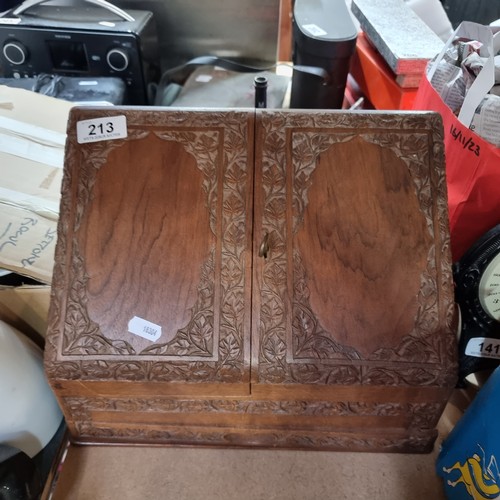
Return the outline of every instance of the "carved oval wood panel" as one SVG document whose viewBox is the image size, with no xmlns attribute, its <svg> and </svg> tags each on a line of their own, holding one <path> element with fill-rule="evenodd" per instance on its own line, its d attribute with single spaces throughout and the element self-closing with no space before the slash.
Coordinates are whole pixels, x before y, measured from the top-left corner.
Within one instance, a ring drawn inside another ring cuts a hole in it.
<svg viewBox="0 0 500 500">
<path fill-rule="evenodd" d="M 255 235 L 258 240 L 269 233 L 270 248 L 267 260 L 255 259 L 254 326 L 259 332 L 252 351 L 260 369 L 254 371 L 254 380 L 263 383 L 414 385 L 454 384 L 456 363 L 453 288 L 452 283 L 442 141 L 439 119 L 433 115 L 371 114 L 314 112 L 298 114 L 276 113 L 261 115 L 260 148 L 256 161 Z"/>
<path fill-rule="evenodd" d="M 178 110 L 84 109 L 73 110 L 70 121 L 54 274 L 53 296 L 46 353 L 47 372 L 58 379 L 81 380 L 184 382 L 191 384 L 212 381 L 228 383 L 228 391 L 248 393 L 250 313 L 245 307 L 251 293 L 250 274 L 252 170 L 253 155 L 252 150 L 253 116 L 247 112 L 191 112 Z M 127 125 L 126 139 L 78 144 L 74 125 L 83 120 L 117 114 L 124 114 Z M 133 335 L 128 329 L 128 323 L 135 316 L 162 327 L 162 335 L 154 341 Z"/>
<path fill-rule="evenodd" d="M 366 358 L 380 347 L 394 347 L 413 330 L 417 313 L 420 278 L 427 266 L 428 252 L 432 242 L 407 166 L 390 150 L 359 138 L 334 145 L 319 155 L 308 192 L 308 201 L 296 239 L 296 248 L 302 258 L 311 308 L 324 328 L 324 334 L 336 341 L 354 348 Z M 298 358 L 303 353 L 295 352 Z"/>
<path fill-rule="evenodd" d="M 88 313 L 90 318 L 98 324 L 104 336 L 114 340 L 121 339 L 131 344 L 138 353 L 152 343 L 148 340 L 127 331 L 127 324 L 135 315 L 162 327 L 162 336 L 156 342 L 162 343 L 171 341 L 180 329 L 189 323 L 197 298 L 203 263 L 207 261 L 215 246 L 215 237 L 211 232 L 205 194 L 203 190 L 203 174 L 197 167 L 195 158 L 179 143 L 151 137 L 128 143 L 110 152 L 107 163 L 98 172 L 92 195 L 82 226 L 80 245 L 86 257 Z M 207 329 L 213 330 L 213 313 L 204 317 Z M 118 165 L 121 174 L 115 173 Z"/>
</svg>

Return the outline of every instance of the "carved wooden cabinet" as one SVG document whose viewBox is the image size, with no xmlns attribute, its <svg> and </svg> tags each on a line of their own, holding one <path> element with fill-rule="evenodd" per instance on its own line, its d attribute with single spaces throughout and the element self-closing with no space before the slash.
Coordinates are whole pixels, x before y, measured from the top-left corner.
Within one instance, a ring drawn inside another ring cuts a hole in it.
<svg viewBox="0 0 500 500">
<path fill-rule="evenodd" d="M 75 108 L 70 117 L 45 363 L 49 381 L 58 397 L 74 440 L 83 443 L 138 443 L 274 447 L 339 450 L 429 452 L 436 437 L 436 425 L 456 381 L 456 340 L 441 123 L 437 114 L 282 110 L 193 110 L 122 108 Z M 78 127 L 115 122 L 123 119 L 125 134 L 93 142 L 83 140 Z"/>
</svg>

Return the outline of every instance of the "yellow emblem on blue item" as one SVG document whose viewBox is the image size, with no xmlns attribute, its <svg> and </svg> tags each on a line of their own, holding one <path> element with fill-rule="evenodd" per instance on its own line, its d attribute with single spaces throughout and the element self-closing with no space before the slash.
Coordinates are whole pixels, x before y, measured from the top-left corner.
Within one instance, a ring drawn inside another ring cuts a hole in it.
<svg viewBox="0 0 500 500">
<path fill-rule="evenodd" d="M 450 467 L 443 467 L 443 472 L 450 475 L 447 484 L 452 487 L 463 484 L 471 498 L 475 500 L 488 500 L 500 498 L 500 488 L 498 482 L 500 482 L 500 474 L 495 456 L 491 455 L 488 465 L 486 465 L 485 454 L 482 447 L 478 445 L 482 452 L 482 459 L 476 452 L 463 463 L 458 461 Z"/>
<path fill-rule="evenodd" d="M 490 375 L 485 383 L 476 394 L 471 403 L 457 423 L 443 442 L 436 463 L 436 474 L 443 479 L 444 491 L 448 500 L 487 500 L 500 499 L 500 472 L 496 457 L 500 457 L 500 432 L 498 432 L 498 417 L 500 413 L 500 367 L 497 367 Z"/>
</svg>

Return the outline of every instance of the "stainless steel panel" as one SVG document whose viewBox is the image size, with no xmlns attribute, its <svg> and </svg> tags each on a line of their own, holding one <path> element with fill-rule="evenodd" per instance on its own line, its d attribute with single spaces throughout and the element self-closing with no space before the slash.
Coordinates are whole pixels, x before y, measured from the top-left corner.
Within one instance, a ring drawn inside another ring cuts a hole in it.
<svg viewBox="0 0 500 500">
<path fill-rule="evenodd" d="M 279 0 L 148 0 L 144 1 L 132 0 L 115 0 L 114 4 L 125 9 L 141 9 L 153 11 L 157 26 L 162 69 L 167 69 L 185 62 L 194 57 L 202 55 L 212 55 L 240 60 L 248 63 L 275 62 L 277 57 L 279 18 Z"/>
</svg>

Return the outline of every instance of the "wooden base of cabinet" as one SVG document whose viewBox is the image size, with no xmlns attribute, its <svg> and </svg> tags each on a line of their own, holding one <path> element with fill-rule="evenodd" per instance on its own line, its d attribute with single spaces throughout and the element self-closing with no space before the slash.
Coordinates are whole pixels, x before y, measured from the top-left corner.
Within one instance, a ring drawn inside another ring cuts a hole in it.
<svg viewBox="0 0 500 500">
<path fill-rule="evenodd" d="M 403 390 L 393 387 L 351 387 L 335 388 L 338 398 L 292 400 L 287 397 L 287 389 L 276 387 L 257 387 L 256 393 L 272 395 L 272 397 L 220 398 L 123 397 L 86 397 L 66 395 L 61 401 L 68 414 L 68 425 L 73 435 L 73 441 L 80 444 L 127 444 L 195 446 L 214 446 L 327 450 L 421 453 L 431 452 L 437 435 L 436 426 L 449 395 L 447 390 L 414 388 Z M 318 386 L 294 388 L 295 394 L 320 393 Z M 324 388 L 324 392 L 334 394 L 331 388 Z"/>
<path fill-rule="evenodd" d="M 72 442 L 81 445 L 117 445 L 174 446 L 204 446 L 211 447 L 302 450 L 368 452 L 381 453 L 431 453 L 438 434 L 437 430 L 429 430 L 411 433 L 396 429 L 384 429 L 383 433 L 378 429 L 354 432 L 340 430 L 336 431 L 313 431 L 278 429 L 240 429 L 213 427 L 163 426 L 159 429 L 144 429 L 144 427 L 124 426 L 123 429 L 111 428 L 102 424 L 92 429 L 91 436 L 82 435 Z M 145 432 L 150 432 L 155 436 L 154 440 L 142 438 Z M 121 434 L 118 439 L 109 438 L 110 433 L 119 434 L 121 430 Z M 195 435 L 197 442 L 192 442 Z"/>
</svg>

